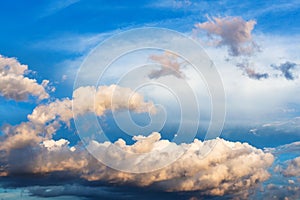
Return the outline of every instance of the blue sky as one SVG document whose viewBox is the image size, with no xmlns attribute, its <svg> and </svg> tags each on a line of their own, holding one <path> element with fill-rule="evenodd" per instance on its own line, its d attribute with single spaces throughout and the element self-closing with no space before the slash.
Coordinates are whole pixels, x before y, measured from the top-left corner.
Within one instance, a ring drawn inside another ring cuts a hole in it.
<svg viewBox="0 0 300 200">
<path fill-rule="evenodd" d="M 37 72 L 34 78 L 40 81 L 48 78 L 57 89 L 51 96 L 59 98 L 71 96 L 74 77 L 85 55 L 96 45 L 104 39 L 119 31 L 137 27 L 150 26 L 170 28 L 189 34 L 194 27 L 194 23 L 205 21 L 207 16 L 240 16 L 247 20 L 254 19 L 257 23 L 253 32 L 258 35 L 272 35 L 283 38 L 294 43 L 289 39 L 293 37 L 299 42 L 297 35 L 299 27 L 295 19 L 300 14 L 297 8 L 298 2 L 286 2 L 262 3 L 246 2 L 242 4 L 238 2 L 217 1 L 212 3 L 204 2 L 165 1 L 159 2 L 138 2 L 125 3 L 107 1 L 99 2 L 72 1 L 54 2 L 33 3 L 9 2 L 3 3 L 1 15 L 5 20 L 0 41 L 2 48 L 1 54 L 8 57 L 16 57 L 20 62 L 28 65 L 30 69 Z M 9 114 L 2 119 L 6 120 L 9 116 L 10 107 L 18 110 L 20 122 L 13 116 L 9 123 L 22 122 L 34 107 L 30 102 L 25 104 L 12 102 L 4 102 L 6 108 L 2 108 Z M 67 78 L 64 82 L 62 78 L 65 74 Z M 296 112 L 290 115 L 298 116 Z M 290 105 L 294 107 L 298 105 Z"/>
<path fill-rule="evenodd" d="M 299 24 L 297 20 L 300 16 L 300 1 L 245 1 L 192 1 L 188 0 L 136 1 L 99 1 L 68 0 L 64 1 L 1 1 L 0 15 L 2 22 L 0 29 L 0 70 L 1 74 L 0 101 L 1 150 L 9 152 L 18 148 L 41 149 L 30 156 L 39 167 L 29 170 L 29 174 L 45 173 L 34 155 L 52 155 L 48 143 L 62 149 L 63 155 L 73 147 L 75 152 L 82 150 L 79 134 L 95 139 L 92 133 L 97 131 L 100 125 L 110 141 L 122 146 L 122 139 L 135 151 L 134 144 L 142 140 L 149 141 L 145 146 L 152 144 L 156 147 L 160 145 L 164 139 L 176 142 L 177 147 L 186 148 L 182 142 L 194 144 L 193 138 L 203 140 L 208 129 L 212 110 L 214 106 L 210 104 L 210 94 L 205 87 L 205 80 L 198 77 L 192 67 L 184 58 L 173 54 L 166 50 L 148 49 L 130 52 L 116 59 L 94 87 L 79 88 L 88 85 L 76 82 L 76 74 L 87 65 L 94 65 L 95 73 L 89 71 L 85 81 L 89 82 L 97 72 L 97 68 L 102 59 L 95 63 L 88 60 L 95 52 L 103 50 L 101 43 L 119 34 L 137 28 L 153 27 L 170 29 L 178 32 L 198 43 L 208 57 L 198 57 L 212 61 L 222 80 L 226 99 L 217 103 L 226 104 L 226 116 L 220 138 L 233 143 L 245 142 L 259 149 L 264 149 L 263 154 L 257 153 L 258 157 L 268 159 L 268 153 L 274 154 L 274 162 L 270 168 L 268 161 L 257 168 L 271 172 L 271 178 L 261 177 L 262 186 L 245 188 L 249 193 L 248 198 L 255 198 L 257 188 L 264 187 L 266 192 L 260 195 L 267 196 L 272 184 L 285 187 L 290 179 L 294 181 L 292 194 L 299 198 L 297 191 L 299 174 L 292 166 L 300 167 L 300 161 L 290 161 L 298 156 L 293 148 L 288 155 L 288 159 L 284 159 L 287 153 L 279 150 L 288 145 L 300 140 L 300 99 L 298 94 L 300 89 Z M 232 194 L 239 195 L 234 190 L 215 195 L 215 191 L 207 191 L 199 186 L 187 191 L 173 187 L 173 179 L 157 180 L 147 184 L 138 177 L 127 178 L 135 184 L 129 184 L 118 175 L 111 179 L 104 176 L 104 183 L 98 184 L 99 174 L 89 173 L 97 177 L 95 185 L 108 190 L 124 193 L 130 187 L 128 195 L 139 196 L 138 188 L 142 186 L 156 191 L 155 195 L 167 198 L 179 195 L 183 199 L 194 196 L 200 199 L 206 195 L 212 198 L 225 198 Z M 77 186 L 93 191 L 92 177 L 78 173 L 78 169 L 73 169 L 63 166 L 49 164 L 49 174 L 64 170 L 77 174 L 81 178 L 74 186 L 69 181 L 58 186 L 70 192 L 58 192 L 57 197 L 68 195 L 81 199 L 87 196 L 75 192 Z M 136 99 L 129 108 L 123 101 L 131 91 L 124 87 L 143 82 L 160 81 L 168 84 L 176 89 L 175 95 L 161 87 L 146 86 L 135 91 Z M 14 164 L 15 155 L 8 153 L 2 156 L 0 172 L 3 186 L 13 184 L 17 168 L 5 168 Z M 41 178 L 36 185 L 25 184 L 16 188 L 16 194 L 28 186 L 29 193 L 36 197 L 46 195 Z M 117 91 L 116 107 L 106 104 L 105 99 L 115 87 Z M 94 114 L 89 113 L 93 109 L 87 106 L 90 94 L 96 94 L 95 101 L 100 104 Z M 105 148 L 100 135 L 98 143 L 85 144 L 90 151 L 98 152 L 97 148 Z M 193 105 L 193 99 L 185 90 L 190 87 L 197 100 L 197 105 Z M 177 131 L 182 128 L 184 135 L 181 139 L 176 140 Z M 125 119 L 127 110 L 135 123 L 131 124 Z M 183 51 L 190 52 L 191 57 L 197 57 L 197 53 L 183 47 Z M 70 112 L 72 98 L 78 113 Z M 187 108 L 184 122 L 179 108 Z M 191 141 L 186 141 L 193 133 L 195 125 L 198 129 Z M 108 186 L 115 177 L 118 186 Z M 109 192 L 104 194 L 95 192 L 95 197 L 103 195 L 108 198 Z M 151 132 L 160 132 L 160 138 L 156 140 L 157 135 L 152 136 Z M 114 54 L 113 49 L 107 48 L 107 55 Z M 8 175 L 14 178 L 6 182 L 4 177 Z M 137 71 L 142 64 L 147 64 L 143 70 Z M 74 162 L 79 165 L 78 157 L 74 157 Z M 286 195 L 286 191 L 282 189 L 282 193 L 277 196 Z M 162 185 L 166 190 L 156 190 Z M 24 161 L 24 166 L 32 165 Z M 51 177 L 43 182 L 52 181 Z M 165 66 L 171 64 L 171 70 Z M 241 146 L 250 151 L 248 146 Z M 278 182 L 278 177 L 285 178 Z M 161 40 L 153 37 L 153 41 Z M 134 69 L 138 72 L 130 74 Z M 9 192 L 15 200 L 13 192 Z M 150 111 L 155 108 L 155 114 Z M 132 137 L 142 135 L 147 137 Z"/>
</svg>

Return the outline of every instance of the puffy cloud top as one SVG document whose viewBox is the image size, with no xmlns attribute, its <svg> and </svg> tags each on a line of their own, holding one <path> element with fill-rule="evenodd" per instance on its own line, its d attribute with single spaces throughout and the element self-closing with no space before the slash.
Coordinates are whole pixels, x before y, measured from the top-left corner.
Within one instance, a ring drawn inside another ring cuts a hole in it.
<svg viewBox="0 0 300 200">
<path fill-rule="evenodd" d="M 270 177 L 267 169 L 273 162 L 273 155 L 253 147 L 246 143 L 234 142 L 230 142 L 219 138 L 203 142 L 196 139 L 195 141 L 189 144 L 177 144 L 164 140 L 160 140 L 160 133 L 153 133 L 147 137 L 143 136 L 135 136 L 136 143 L 132 145 L 128 145 L 121 139 L 113 144 L 108 142 L 103 143 L 93 142 L 94 148 L 93 154 L 101 153 L 105 153 L 108 159 L 114 159 L 115 162 L 123 162 L 127 159 L 114 150 L 113 146 L 129 152 L 140 154 L 143 156 L 133 162 L 136 168 L 141 168 L 146 166 L 150 167 L 154 165 L 158 162 L 164 162 L 166 157 L 171 157 L 177 154 L 179 149 L 183 149 L 184 153 L 180 158 L 171 164 L 161 169 L 148 173 L 128 173 L 112 169 L 99 162 L 79 145 L 74 148 L 67 147 L 68 141 L 64 140 L 55 141 L 51 140 L 46 141 L 33 147 L 28 147 L 12 151 L 7 155 L 10 167 L 5 169 L 8 174 L 21 173 L 49 173 L 61 171 L 62 172 L 69 171 L 77 175 L 90 181 L 98 180 L 110 182 L 117 184 L 124 184 L 129 183 L 138 186 L 148 186 L 160 189 L 166 191 L 198 191 L 203 195 L 219 195 L 239 193 L 241 191 L 247 192 L 247 190 L 261 182 L 266 180 Z M 21 156 L 19 152 L 31 152 L 31 159 Z M 203 149 L 213 147 L 211 151 L 207 156 L 203 154 Z M 169 151 L 163 151 L 164 147 L 170 145 L 175 146 Z M 154 154 L 148 154 L 149 151 L 154 151 Z M 15 159 L 19 159 L 18 163 Z"/>
<path fill-rule="evenodd" d="M 40 141 L 51 139 L 52 135 L 60 128 L 62 122 L 69 126 L 70 120 L 74 117 L 88 113 L 94 113 L 98 116 L 103 116 L 107 110 L 115 111 L 124 109 L 128 109 L 138 113 L 145 112 L 156 112 L 155 105 L 151 102 L 146 102 L 141 94 L 133 91 L 129 88 L 125 88 L 115 85 L 108 86 L 101 86 L 97 88 L 88 86 L 79 88 L 74 91 L 73 99 L 66 98 L 61 100 L 57 99 L 51 103 L 38 105 L 27 117 L 29 121 L 20 124 L 15 126 L 7 125 L 3 128 L 3 132 L 5 133 L 6 141 L 1 143 L 0 149 L 10 149 L 19 148 L 31 144 L 42 142 Z"/>
<path fill-rule="evenodd" d="M 45 90 L 44 86 L 47 86 L 45 80 L 43 81 L 44 85 L 38 84 L 36 80 L 25 77 L 25 74 L 28 69 L 27 65 L 20 64 L 15 58 L 8 58 L 0 55 L 0 95 L 1 95 L 8 99 L 13 99 L 17 101 L 22 101 L 27 100 L 29 96 L 36 96 L 40 100 L 44 99 L 49 98 L 49 94 Z"/>
</svg>

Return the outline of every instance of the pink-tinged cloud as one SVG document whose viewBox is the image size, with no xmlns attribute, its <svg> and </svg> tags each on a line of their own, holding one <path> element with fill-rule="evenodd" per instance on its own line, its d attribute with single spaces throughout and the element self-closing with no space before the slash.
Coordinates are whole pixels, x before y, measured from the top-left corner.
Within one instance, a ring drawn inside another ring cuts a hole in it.
<svg viewBox="0 0 300 200">
<path fill-rule="evenodd" d="M 159 55 L 151 55 L 149 58 L 156 63 L 157 63 L 160 65 L 161 69 L 157 70 L 152 70 L 148 76 L 151 79 L 157 79 L 161 77 L 166 76 L 172 75 L 178 78 L 185 78 L 184 73 L 183 75 L 182 69 L 184 62 L 179 62 L 179 57 L 171 52 L 165 51 L 163 54 Z"/>
<path fill-rule="evenodd" d="M 250 55 L 254 53 L 258 48 L 257 44 L 253 40 L 252 36 L 252 32 L 257 21 L 252 20 L 246 21 L 240 17 L 227 17 L 221 18 L 215 17 L 212 19 L 208 18 L 208 22 L 200 23 L 195 24 L 195 27 L 206 32 L 209 38 L 212 45 L 219 46 L 224 46 L 228 47 L 229 54 L 233 56 Z"/>
</svg>

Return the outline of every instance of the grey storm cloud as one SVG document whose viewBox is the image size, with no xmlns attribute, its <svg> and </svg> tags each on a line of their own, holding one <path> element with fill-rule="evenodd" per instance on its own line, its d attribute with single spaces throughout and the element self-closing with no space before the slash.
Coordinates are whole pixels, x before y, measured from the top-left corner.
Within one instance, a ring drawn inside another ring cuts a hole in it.
<svg viewBox="0 0 300 200">
<path fill-rule="evenodd" d="M 273 64 L 273 65 L 270 66 L 275 69 L 280 71 L 284 77 L 288 80 L 293 80 L 297 77 L 296 76 L 293 72 L 294 69 L 296 68 L 297 64 L 292 62 L 286 61 L 288 62 L 283 63 L 279 65 L 278 66 Z"/>
</svg>

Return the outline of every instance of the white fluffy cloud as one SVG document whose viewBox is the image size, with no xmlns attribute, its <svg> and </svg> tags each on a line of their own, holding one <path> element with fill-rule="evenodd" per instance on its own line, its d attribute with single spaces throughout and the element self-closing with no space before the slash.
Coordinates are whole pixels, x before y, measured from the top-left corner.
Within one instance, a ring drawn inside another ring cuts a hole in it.
<svg viewBox="0 0 300 200">
<path fill-rule="evenodd" d="M 79 88 L 74 91 L 73 99 L 71 100 L 67 98 L 60 100 L 56 100 L 50 103 L 38 105 L 27 117 L 29 121 L 20 124 L 15 126 L 6 125 L 3 129 L 4 134 L 5 132 L 6 141 L 1 143 L 0 149 L 20 148 L 29 144 L 35 144 L 40 142 L 45 139 L 51 139 L 52 135 L 61 127 L 61 121 L 69 126 L 70 120 L 75 116 L 82 115 L 91 112 L 95 113 L 98 116 L 102 116 L 107 110 L 115 111 L 124 109 L 128 109 L 138 113 L 145 112 L 156 112 L 154 104 L 151 102 L 146 102 L 141 94 L 134 92 L 129 88 L 125 88 L 114 85 L 109 86 L 101 86 L 97 88 L 88 86 Z"/>
<path fill-rule="evenodd" d="M 101 86 L 97 88 L 91 86 L 81 87 L 75 90 L 73 94 L 73 99 L 71 100 L 67 98 L 62 100 L 57 100 L 49 104 L 39 105 L 33 110 L 32 114 L 28 115 L 28 119 L 32 122 L 36 124 L 45 124 L 54 120 L 64 121 L 62 122 L 68 123 L 73 116 L 81 115 L 90 112 L 94 112 L 98 116 L 102 116 L 106 111 L 110 110 L 114 111 L 116 110 L 129 109 L 133 111 L 138 113 L 145 112 L 155 112 L 155 105 L 151 102 L 145 102 L 142 95 L 133 91 L 129 88 L 125 88 L 115 85 L 108 86 Z"/>
<path fill-rule="evenodd" d="M 152 166 L 155 162 L 164 162 L 165 157 L 171 157 L 178 153 L 177 148 L 184 149 L 185 153 L 180 158 L 170 165 L 166 167 L 153 172 L 140 174 L 136 173 L 128 173 L 114 170 L 98 162 L 80 146 L 72 150 L 67 146 L 68 142 L 64 140 L 58 141 L 48 140 L 30 149 L 26 148 L 18 149 L 10 152 L 7 160 L 11 162 L 5 170 L 10 174 L 26 172 L 29 173 L 48 173 L 60 171 L 69 171 L 79 176 L 88 180 L 101 180 L 121 184 L 130 183 L 139 186 L 152 186 L 167 191 L 198 191 L 204 195 L 220 195 L 236 193 L 241 191 L 245 191 L 263 181 L 267 180 L 270 176 L 266 169 L 273 163 L 273 156 L 249 145 L 245 143 L 235 142 L 230 142 L 217 138 L 218 139 L 203 142 L 196 140 L 190 144 L 183 144 L 177 145 L 166 140 L 160 140 L 160 133 L 154 133 L 147 137 L 138 136 L 134 138 L 138 141 L 132 145 L 128 145 L 121 139 L 114 144 L 123 150 L 138 153 L 144 153 L 148 151 L 155 151 L 155 156 L 146 156 L 152 154 L 144 154 L 143 159 L 139 159 L 134 162 L 136 167 Z M 115 159 L 116 162 L 124 162 L 122 156 L 116 154 L 111 147 L 112 143 L 98 143 L 93 142 L 95 149 L 94 153 L 106 152 L 108 159 Z M 158 149 L 165 145 L 175 145 L 174 151 L 165 152 Z M 213 150 L 206 156 L 203 155 L 203 149 L 214 146 Z M 31 155 L 30 159 L 19 154 L 22 152 L 27 152 L 30 151 Z M 15 162 L 17 158 L 20 162 Z"/>
<path fill-rule="evenodd" d="M 73 94 L 73 107 L 75 115 L 79 115 L 88 112 L 95 112 L 99 116 L 103 115 L 108 109 L 113 111 L 118 110 L 129 109 L 133 111 L 138 113 L 147 112 L 151 112 L 155 113 L 155 108 L 153 102 L 144 102 L 144 97 L 140 94 L 131 90 L 130 88 L 126 88 L 115 85 L 108 86 L 100 86 L 97 88 L 89 86 L 85 87 L 81 87 L 75 90 Z"/>
<path fill-rule="evenodd" d="M 36 96 L 40 100 L 44 99 L 49 98 L 49 95 L 44 88 L 45 84 L 48 80 L 43 80 L 44 86 L 38 83 L 35 79 L 31 79 L 25 76 L 26 71 L 28 70 L 28 66 L 21 64 L 14 58 L 8 58 L 0 55 L 0 95 L 8 99 L 13 99 L 17 101 L 22 101 L 27 100 L 29 96 Z"/>
<path fill-rule="evenodd" d="M 214 17 L 213 19 L 207 18 L 210 20 L 203 23 L 199 23 L 195 24 L 196 27 L 207 32 L 208 35 L 211 40 L 212 45 L 219 46 L 227 46 L 229 51 L 230 55 L 234 56 L 245 55 L 251 55 L 258 47 L 252 39 L 251 33 L 254 28 L 256 21 L 252 20 L 246 21 L 240 17 L 226 17 L 222 18 Z"/>
</svg>

